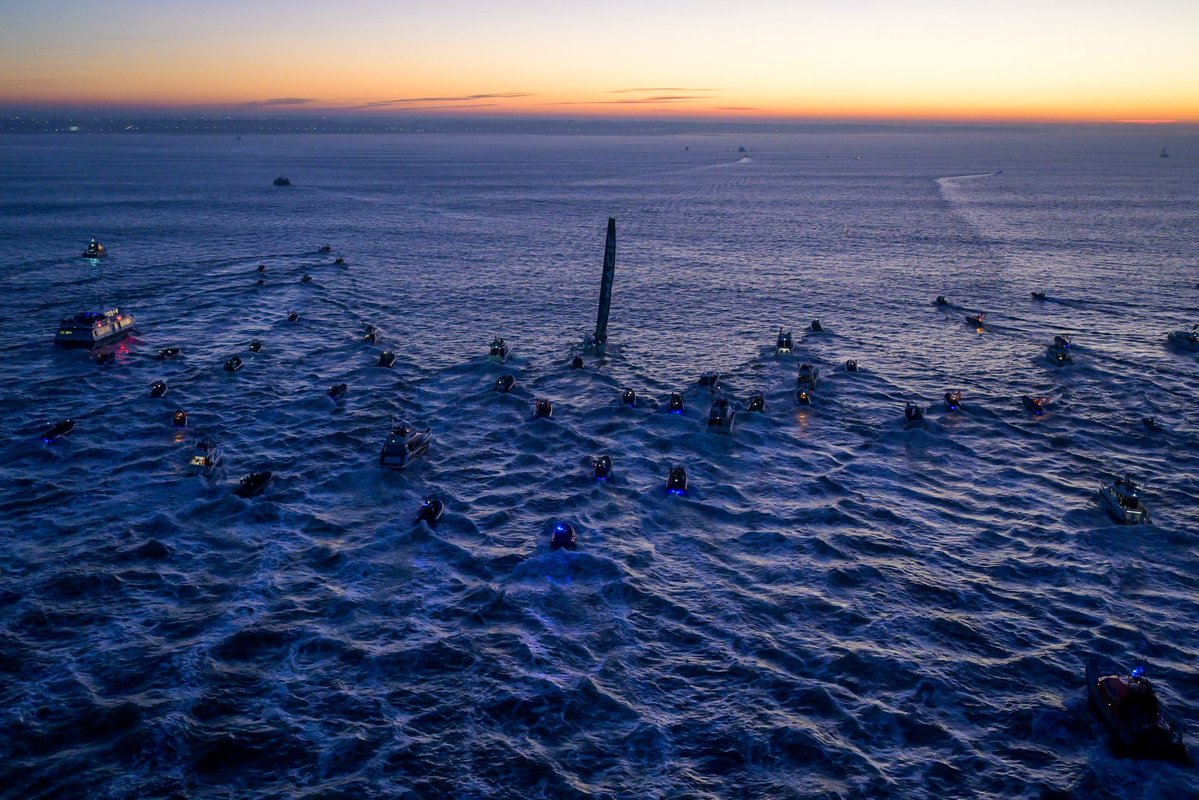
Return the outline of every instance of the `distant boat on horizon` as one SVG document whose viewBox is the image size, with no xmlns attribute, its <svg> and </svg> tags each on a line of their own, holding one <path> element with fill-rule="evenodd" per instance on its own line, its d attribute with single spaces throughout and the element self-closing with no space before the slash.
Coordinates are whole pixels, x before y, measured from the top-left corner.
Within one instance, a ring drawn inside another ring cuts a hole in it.
<svg viewBox="0 0 1199 800">
<path fill-rule="evenodd" d="M 1163 147 L 1159 155 L 1159 158 L 1169 158 L 1169 155 L 1166 147 Z"/>
</svg>

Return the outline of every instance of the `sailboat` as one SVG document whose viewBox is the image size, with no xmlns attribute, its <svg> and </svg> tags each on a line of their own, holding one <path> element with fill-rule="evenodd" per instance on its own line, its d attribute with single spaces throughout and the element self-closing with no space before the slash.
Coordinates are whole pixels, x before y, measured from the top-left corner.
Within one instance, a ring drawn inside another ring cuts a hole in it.
<svg viewBox="0 0 1199 800">
<path fill-rule="evenodd" d="M 616 254 L 616 218 L 609 218 L 608 223 L 596 327 L 594 333 L 584 335 L 583 350 L 602 354 L 606 345 Z"/>
<path fill-rule="evenodd" d="M 1168 158 L 1169 156 L 1168 152 L 1166 147 L 1163 147 L 1159 155 L 1159 158 Z"/>
</svg>

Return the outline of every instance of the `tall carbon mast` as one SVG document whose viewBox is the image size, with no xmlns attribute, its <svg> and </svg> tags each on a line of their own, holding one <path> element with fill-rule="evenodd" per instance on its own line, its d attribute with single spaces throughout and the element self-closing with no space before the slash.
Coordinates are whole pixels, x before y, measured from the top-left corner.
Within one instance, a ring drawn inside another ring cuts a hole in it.
<svg viewBox="0 0 1199 800">
<path fill-rule="evenodd" d="M 589 339 L 589 349 L 601 349 L 606 344 L 610 309 L 613 285 L 616 254 L 616 218 L 609 218 L 608 223 L 596 326 L 594 334 Z"/>
</svg>

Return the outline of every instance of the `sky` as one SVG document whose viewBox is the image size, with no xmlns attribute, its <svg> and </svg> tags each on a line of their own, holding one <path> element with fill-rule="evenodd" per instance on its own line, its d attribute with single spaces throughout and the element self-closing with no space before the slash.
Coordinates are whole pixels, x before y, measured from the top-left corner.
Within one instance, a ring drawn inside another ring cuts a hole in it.
<svg viewBox="0 0 1199 800">
<path fill-rule="evenodd" d="M 658 0 L 523 0 L 517 4 L 471 0 L 346 0 L 335 2 L 263 0 L 0 0 L 0 112 L 40 108 L 179 109 L 261 114 L 345 112 L 428 115 L 762 119 L 1102 122 L 1125 120 L 1199 122 L 1199 3 L 1195 0 L 993 0 L 989 2 L 931 0 L 814 2 L 806 0 Z"/>
</svg>

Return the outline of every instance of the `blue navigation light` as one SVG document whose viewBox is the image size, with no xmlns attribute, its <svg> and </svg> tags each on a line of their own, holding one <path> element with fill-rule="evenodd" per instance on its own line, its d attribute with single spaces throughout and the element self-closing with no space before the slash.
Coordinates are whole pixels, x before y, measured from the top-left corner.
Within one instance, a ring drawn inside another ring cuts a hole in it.
<svg viewBox="0 0 1199 800">
<path fill-rule="evenodd" d="M 1145 670 L 1144 665 L 1139 665 L 1133 669 L 1131 675 L 1134 678 L 1139 678 L 1143 677 Z"/>
</svg>

